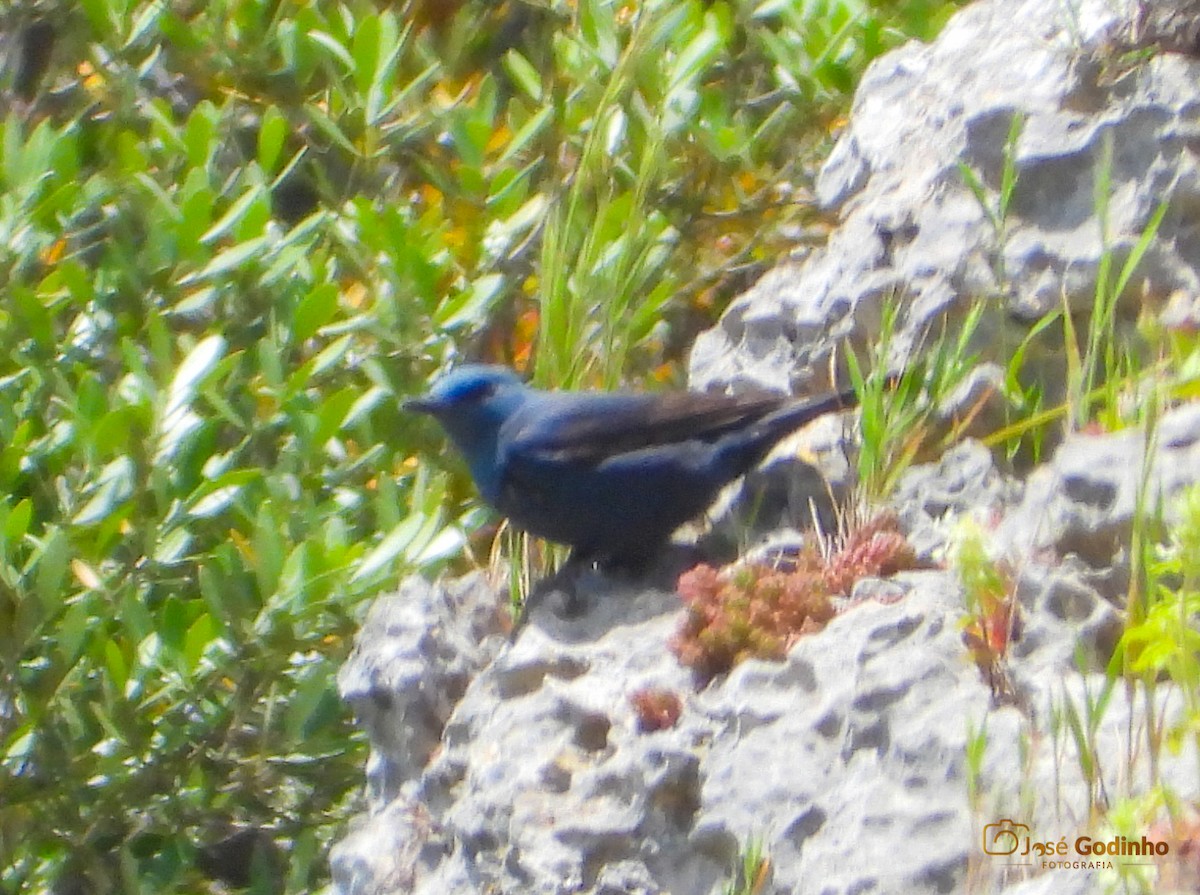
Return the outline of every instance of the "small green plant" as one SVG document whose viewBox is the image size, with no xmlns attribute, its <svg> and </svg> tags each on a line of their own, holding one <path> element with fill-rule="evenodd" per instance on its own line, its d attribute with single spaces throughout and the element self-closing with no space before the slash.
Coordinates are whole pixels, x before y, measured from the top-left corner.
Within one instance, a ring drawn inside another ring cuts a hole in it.
<svg viewBox="0 0 1200 895">
<path fill-rule="evenodd" d="M 760 838 L 751 838 L 746 843 L 732 871 L 732 878 L 722 889 L 723 895 L 761 895 L 770 880 L 771 870 L 770 860 L 765 854 L 763 843 Z"/>
<path fill-rule="evenodd" d="M 541 254 L 540 325 L 535 378 L 539 383 L 558 387 L 595 386 L 611 388 L 622 382 L 628 357 L 648 337 L 675 285 L 665 265 L 677 235 L 653 200 L 669 175 L 665 148 L 674 117 L 670 105 L 694 89 L 694 82 L 716 58 L 729 35 L 719 16 L 705 16 L 692 33 L 693 24 L 665 4 L 647 3 L 641 10 L 623 51 L 605 68 L 606 53 L 579 56 L 602 69 L 588 74 L 592 83 L 603 86 L 586 117 L 592 122 L 562 196 L 555 199 L 547 219 Z M 685 32 L 675 67 L 660 81 L 638 80 L 639 66 L 648 57 L 665 54 L 680 38 L 679 28 Z M 571 115 L 581 114 L 582 93 L 572 98 Z M 632 104 L 633 96 L 651 101 Z M 597 10 L 597 25 L 606 21 Z"/>
<path fill-rule="evenodd" d="M 1023 377 L 1027 360 L 1044 333 L 1056 324 L 1061 316 L 1061 311 L 1056 310 L 1040 318 L 1031 326 L 1011 353 L 1005 367 L 1006 417 L 1010 424 L 984 438 L 984 443 L 989 445 L 1002 445 L 1009 461 L 1024 455 L 1034 464 L 1041 461 L 1047 434 L 1051 423 L 1058 419 L 1057 414 L 1044 414 L 1045 384 L 1040 377 L 1030 377 L 1027 383 Z"/>
<path fill-rule="evenodd" d="M 1095 209 L 1101 236 L 1101 252 L 1094 305 L 1089 320 L 1087 347 L 1081 359 L 1076 352 L 1071 355 L 1079 372 L 1083 391 L 1087 393 L 1097 386 L 1100 376 L 1107 382 L 1116 382 L 1120 357 L 1114 337 L 1117 307 L 1141 261 L 1154 239 L 1168 208 L 1167 200 L 1160 203 L 1119 269 L 1114 271 L 1115 255 L 1111 240 L 1108 211 L 1111 193 L 1113 134 L 1108 132 L 1102 145 L 1095 191 Z M 1114 392 L 1109 391 L 1106 407 L 1111 415 L 1118 411 Z M 1076 423 L 1081 425 L 1083 418 L 1077 412 Z"/>
<path fill-rule="evenodd" d="M 1015 423 L 1014 427 L 990 438 L 989 443 L 1002 443 L 1010 460 L 1027 448 L 1031 460 L 1036 463 L 1040 458 L 1046 431 L 1045 425 L 1030 422 L 1040 419 L 1044 395 L 1044 384 L 1038 376 L 1028 382 L 1023 381 L 1022 376 L 1027 358 L 1043 332 L 1059 319 L 1061 312 L 1055 311 L 1042 317 L 1029 328 L 1014 349 L 1007 353 L 1008 361 L 1005 365 L 1005 393 L 1008 417 Z M 992 268 L 998 292 L 1005 296 L 1011 289 L 1005 264 L 1005 250 L 1010 228 L 1009 211 L 1019 178 L 1017 163 L 1017 147 L 1025 122 L 1025 115 L 1015 114 L 1011 120 L 1004 146 L 998 187 L 993 195 L 980 174 L 962 162 L 958 164 L 960 175 L 982 210 L 993 232 Z"/>
<path fill-rule="evenodd" d="M 837 550 L 827 555 L 814 545 L 807 545 L 794 562 L 794 569 L 786 572 L 762 566 L 741 566 L 723 571 L 701 564 L 680 577 L 678 589 L 688 611 L 681 626 L 670 645 L 680 662 L 692 669 L 699 681 L 706 682 L 749 657 L 781 659 L 798 637 L 820 630 L 834 615 L 833 596 L 848 594 L 856 581 L 864 577 L 880 577 L 916 567 L 916 556 L 900 531 L 894 515 L 883 514 L 846 534 Z"/>
<path fill-rule="evenodd" d="M 1165 395 L 1157 382 L 1141 407 L 1143 438 L 1142 465 L 1137 486 L 1130 536 L 1129 560 L 1130 568 L 1124 620 L 1126 634 L 1143 623 L 1159 589 L 1156 556 L 1164 540 L 1166 529 L 1162 515 L 1162 498 L 1155 488 L 1155 465 L 1158 452 L 1158 422 L 1165 404 Z M 1157 696 L 1158 680 L 1154 674 L 1140 673 L 1132 667 L 1128 641 L 1123 637 L 1108 664 L 1107 673 L 1114 678 L 1123 675 L 1130 706 L 1140 690 L 1145 709 L 1144 736 L 1152 778 L 1158 779 L 1159 762 L 1165 734 Z M 1131 736 L 1125 763 L 1132 768 L 1138 750 Z"/>
<path fill-rule="evenodd" d="M 969 719 L 967 723 L 966 750 L 966 775 L 968 802 L 974 816 L 980 816 L 982 807 L 981 803 L 982 789 L 983 766 L 988 744 L 987 721 L 986 716 L 978 727 Z"/>
<path fill-rule="evenodd" d="M 1082 691 L 1079 703 L 1064 688 L 1061 698 L 1052 710 L 1051 730 L 1056 742 L 1065 727 L 1073 747 L 1075 761 L 1088 793 L 1088 819 L 1094 820 L 1104 815 L 1112 803 L 1104 779 L 1103 763 L 1113 758 L 1098 747 L 1098 733 L 1109 707 L 1118 679 L 1110 673 L 1097 690 L 1089 684 L 1086 675 L 1081 674 L 1079 680 Z M 1087 667 L 1081 652 L 1077 657 L 1077 665 L 1081 670 Z"/>
<path fill-rule="evenodd" d="M 1107 428 L 1117 428 L 1121 423 L 1118 394 L 1121 382 L 1141 366 L 1128 347 L 1122 348 L 1116 330 L 1118 305 L 1141 261 L 1154 239 L 1168 208 L 1167 200 L 1161 201 L 1118 270 L 1109 224 L 1113 148 L 1112 133 L 1105 136 L 1096 169 L 1094 207 L 1100 233 L 1101 247 L 1094 299 L 1089 315 L 1085 344 L 1081 347 L 1069 307 L 1064 307 L 1063 320 L 1067 367 L 1068 403 L 1071 409 L 1071 423 L 1079 429 L 1092 417 L 1093 394 L 1099 390 L 1102 397 L 1102 417 Z"/>
<path fill-rule="evenodd" d="M 964 589 L 966 613 L 962 623 L 964 642 L 997 700 L 1011 700 L 1015 696 L 1006 670 L 1009 645 L 1020 637 L 1021 629 L 1019 606 L 1016 600 L 1012 573 L 1005 563 L 994 561 L 988 556 L 982 532 L 975 523 L 966 521 L 959 526 L 954 552 L 953 564 Z"/>
<path fill-rule="evenodd" d="M 983 824 L 991 822 L 984 801 L 985 782 L 983 778 L 984 764 L 988 747 L 987 716 L 978 725 L 968 716 L 966 726 L 965 759 L 967 794 L 967 802 L 973 821 L 972 837 L 977 841 L 982 832 L 981 819 Z M 964 891 L 971 892 L 979 891 L 986 866 L 973 854 L 969 861 Z M 1004 814 L 995 816 L 1009 816 Z"/>
<path fill-rule="evenodd" d="M 1018 181 L 1018 172 L 1016 164 L 1016 150 L 1025 122 L 1024 114 L 1014 114 L 1004 143 L 999 185 L 994 200 L 980 175 L 960 160 L 958 167 L 960 175 L 983 211 L 993 231 L 995 242 L 992 265 L 997 287 L 1003 293 L 1009 288 L 1004 258 L 1004 249 L 1008 239 L 1009 209 Z"/>
<path fill-rule="evenodd" d="M 1180 720 L 1168 731 L 1168 744 L 1174 752 L 1180 750 L 1187 740 L 1200 746 L 1200 633 L 1196 620 L 1200 615 L 1200 486 L 1193 486 L 1181 494 L 1178 501 L 1179 522 L 1172 527 L 1169 542 L 1160 548 L 1146 569 L 1147 589 L 1141 604 L 1130 609 L 1130 620 L 1119 645 L 1129 674 L 1152 688 L 1156 681 L 1168 680 L 1178 688 L 1184 702 Z"/>
<path fill-rule="evenodd" d="M 1150 864 L 1138 862 L 1117 862 L 1110 875 L 1119 879 L 1120 891 L 1150 895 L 1157 892 L 1187 891 L 1181 882 L 1194 874 L 1194 870 L 1187 865 L 1195 860 L 1195 842 L 1188 842 L 1200 831 L 1194 811 L 1159 784 L 1138 795 L 1116 799 L 1105 815 L 1103 826 L 1106 832 L 1136 842 L 1144 835 L 1152 841 L 1168 841 L 1169 847 L 1168 856 Z M 1185 875 L 1181 878 L 1176 877 L 1181 870 Z"/>
<path fill-rule="evenodd" d="M 1139 406 L 1139 401 L 1128 399 L 1164 379 L 1181 387 L 1193 377 L 1178 364 L 1147 364 L 1145 357 L 1155 340 L 1133 338 L 1117 329 L 1118 312 L 1141 262 L 1152 245 L 1168 209 L 1167 200 L 1159 204 L 1119 265 L 1109 220 L 1109 206 L 1112 189 L 1112 134 L 1107 134 L 1096 163 L 1093 206 L 1101 243 L 1095 288 L 1088 311 L 1086 332 L 1080 333 L 1076 325 L 1076 310 L 1069 305 L 1069 296 L 1063 294 L 1062 307 L 1045 314 L 1033 326 L 1010 355 L 1006 368 L 1005 392 L 1011 404 L 1011 423 L 985 438 L 986 445 L 1003 445 L 1010 458 L 1028 444 L 1035 462 L 1048 429 L 1065 417 L 1071 429 L 1079 430 L 1094 419 L 1106 430 L 1114 430 L 1128 424 L 1128 406 Z M 1061 325 L 1066 378 L 1065 403 L 1045 409 L 1041 376 L 1026 382 L 1025 364 L 1035 341 L 1050 326 Z M 1007 211 L 1018 180 L 1014 164 L 1015 141 L 1019 138 L 1021 121 L 1015 118 L 1010 130 L 999 192 L 992 201 L 979 176 L 964 166 L 961 174 L 983 209 L 1001 245 L 1008 234 Z M 995 264 L 998 280 L 1004 276 L 1002 257 Z"/>
<path fill-rule="evenodd" d="M 942 317 L 942 330 L 935 336 L 928 332 L 918 345 L 905 352 L 908 359 L 899 372 L 892 372 L 894 343 L 900 318 L 900 302 L 892 299 L 883 306 L 879 337 L 872 351 L 869 374 L 852 350 L 846 356 L 852 383 L 859 396 L 861 443 L 858 456 L 858 482 L 866 501 L 877 500 L 889 494 L 904 471 L 924 453 L 936 453 L 955 441 L 971 422 L 970 414 L 940 429 L 935 419 L 937 409 L 977 362 L 970 345 L 986 308 L 981 302 L 973 305 L 951 334 L 946 318 Z"/>
</svg>

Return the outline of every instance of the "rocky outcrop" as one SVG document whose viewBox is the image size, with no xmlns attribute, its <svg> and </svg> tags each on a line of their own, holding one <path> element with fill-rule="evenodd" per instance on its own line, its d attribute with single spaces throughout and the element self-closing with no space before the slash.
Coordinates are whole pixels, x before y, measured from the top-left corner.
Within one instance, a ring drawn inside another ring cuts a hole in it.
<svg viewBox="0 0 1200 895">
<path fill-rule="evenodd" d="M 957 892 L 971 881 L 983 891 L 1042 891 L 1043 866 L 1013 866 L 982 851 L 984 826 L 1007 818 L 1029 825 L 1036 841 L 1074 842 L 1114 835 L 1097 819 L 1110 804 L 1150 790 L 1149 725 L 1178 718 L 1180 695 L 1164 685 L 1149 698 L 1142 689 L 1110 688 L 1103 670 L 1121 630 L 1120 609 L 1097 588 L 1123 563 L 1115 553 L 1100 566 L 1071 551 L 1069 527 L 1038 554 L 1009 553 L 1023 623 L 1007 663 L 1014 698 L 999 703 L 964 646 L 965 595 L 957 573 L 941 569 L 899 574 L 884 588 L 859 581 L 855 597 L 824 630 L 801 638 L 781 662 L 747 661 L 701 690 L 666 648 L 683 614 L 677 596 L 591 576 L 580 585 L 589 609 L 575 620 L 539 610 L 511 646 L 498 637 L 483 608 L 501 601 L 478 576 L 445 589 L 414 582 L 374 608 L 341 680 L 343 693 L 364 719 L 374 744 L 367 784 L 372 808 L 334 853 L 334 876 L 345 893 L 706 893 L 727 878 L 740 850 L 758 840 L 772 860 L 768 892 Z M 955 526 L 968 517 L 995 534 L 1025 525 L 1034 491 L 1002 476 L 981 446 L 967 442 L 933 465 L 910 470 L 895 499 L 902 518 L 930 558 L 945 552 Z M 1099 462 L 1129 439 L 1118 434 L 1070 439 L 1030 481 L 1051 477 L 1061 456 L 1089 467 L 1097 486 L 1119 494 L 1142 478 L 1142 464 Z M 1194 748 L 1159 751 L 1152 774 L 1182 799 L 1200 798 Z M 677 724 L 646 732 L 631 697 L 645 689 L 674 692 L 683 703 Z M 1095 525 L 1129 528 L 1120 500 L 1100 509 L 1062 484 L 1037 491 L 1038 499 L 1085 510 Z M 1159 444 L 1152 458 L 1173 464 L 1185 430 L 1200 439 L 1200 418 L 1187 407 L 1162 421 L 1178 437 Z M 1106 870 L 1074 868 L 1067 885 L 1094 892 Z M 1175 470 L 1198 480 L 1200 464 Z M 1089 733 L 1077 740 L 1070 716 Z"/>
<path fill-rule="evenodd" d="M 511 644 L 504 635 L 502 599 L 481 576 L 437 586 L 414 579 L 372 609 L 339 684 L 371 738 L 366 811 L 332 854 L 336 889 L 346 895 L 710 893 L 728 879 L 739 854 L 757 842 L 771 862 L 761 893 L 1094 892 L 1118 880 L 1113 858 L 1078 855 L 1076 840 L 1164 835 L 1135 823 L 1154 780 L 1185 802 L 1200 798 L 1194 741 L 1173 752 L 1159 735 L 1181 716 L 1181 696 L 1171 685 L 1114 687 L 1105 672 L 1123 628 L 1134 525 L 1159 506 L 1170 524 L 1178 495 L 1200 479 L 1200 410 L 1185 405 L 1168 411 L 1151 430 L 1071 435 L 1023 480 L 1004 473 L 984 445 L 969 440 L 904 475 L 892 500 L 910 542 L 929 568 L 858 582 L 827 627 L 799 639 L 781 661 L 750 660 L 701 687 L 667 648 L 684 612 L 676 594 L 588 574 L 578 585 L 588 609 L 573 619 L 541 607 Z M 1187 212 L 1200 198 L 1196 153 L 1197 61 L 1165 52 L 1130 65 L 1119 49 L 1138 40 L 1136 11 L 1098 0 L 1066 4 L 985 0 L 958 14 L 932 46 L 910 45 L 876 62 L 862 83 L 850 124 L 819 179 L 818 193 L 842 218 L 827 247 L 762 279 L 696 347 L 691 362 L 693 385 L 791 388 L 820 378 L 844 339 L 862 342 L 874 336 L 884 300 L 904 301 L 900 348 L 977 299 L 989 302 L 977 349 L 1002 365 L 1028 321 L 1061 305 L 1090 308 L 1105 246 L 1095 216 L 1095 182 L 1103 166 L 1111 177 L 1108 243 L 1120 265 L 1164 198 L 1169 208 L 1118 319 L 1150 306 L 1178 325 L 1200 319 L 1184 296 L 1200 294 L 1200 244 Z M 982 672 L 964 639 L 968 596 L 946 557 L 968 521 L 1009 576 L 1020 617 L 999 680 Z M 1006 141 L 1015 114 L 1024 121 L 1014 148 L 1018 185 L 1002 220 L 996 215 Z M 637 705 L 644 692 L 674 694 L 681 708 L 674 723 L 648 726 Z M 1008 840 L 991 825 L 1010 820 L 1050 855 L 989 855 Z M 1187 878 L 1176 850 L 1143 870 L 1149 885 Z M 792 490 L 774 483 L 772 507 L 811 502 L 812 482 Z M 992 365 L 968 382 L 966 402 L 1001 374 Z M 819 443 L 828 458 L 841 455 L 833 424 Z M 984 205 L 968 185 L 960 161 L 985 185 Z M 1048 351 L 1032 367 L 1050 376 L 1061 361 Z M 1116 805 L 1125 828 L 1105 819 Z"/>
<path fill-rule="evenodd" d="M 987 0 L 962 10 L 931 45 L 912 43 L 875 61 L 860 83 L 850 121 L 817 179 L 817 198 L 841 217 L 827 244 L 799 263 L 781 264 L 732 305 L 715 329 L 699 336 L 691 356 L 691 384 L 698 389 L 755 384 L 789 391 L 822 384 L 847 341 L 860 349 L 875 337 L 884 303 L 896 301 L 905 309 L 895 348 L 903 356 L 949 314 L 952 327 L 976 301 L 988 308 L 974 345 L 983 358 L 1006 362 L 1034 319 L 1066 305 L 1081 314 L 1093 307 L 1106 246 L 1120 268 L 1164 200 L 1169 209 L 1117 313 L 1118 326 L 1128 326 L 1144 307 L 1161 309 L 1170 323 L 1195 325 L 1200 319 L 1194 296 L 1200 293 L 1200 238 L 1189 211 L 1200 199 L 1200 168 L 1196 149 L 1199 63 L 1187 55 L 1161 52 L 1135 64 L 1121 55 L 1141 4 Z M 1060 334 L 1043 353 L 1032 352 L 1028 375 L 1054 383 L 1063 381 Z M 1006 209 L 1000 203 L 1006 148 L 1014 116 L 1023 122 L 1013 150 L 1017 183 Z M 1097 218 L 1096 189 L 1107 178 L 1108 233 L 1103 236 Z M 983 202 L 970 187 L 965 166 L 984 188 Z"/>
</svg>

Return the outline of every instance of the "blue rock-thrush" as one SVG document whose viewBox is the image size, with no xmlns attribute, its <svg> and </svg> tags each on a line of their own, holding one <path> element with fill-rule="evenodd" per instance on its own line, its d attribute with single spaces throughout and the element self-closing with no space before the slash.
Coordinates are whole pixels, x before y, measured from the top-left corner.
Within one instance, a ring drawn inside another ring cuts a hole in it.
<svg viewBox="0 0 1200 895">
<path fill-rule="evenodd" d="M 653 558 L 679 526 L 705 512 L 723 487 L 759 463 L 779 441 L 818 416 L 858 404 L 852 389 L 802 401 L 766 394 L 736 396 L 686 392 L 648 394 L 542 391 L 526 385 L 513 371 L 500 366 L 465 365 L 440 378 L 426 395 L 405 404 L 408 409 L 435 416 L 464 457 L 482 497 L 521 530 L 572 547 L 571 567 L 594 563 L 607 567 L 640 567 Z"/>
</svg>

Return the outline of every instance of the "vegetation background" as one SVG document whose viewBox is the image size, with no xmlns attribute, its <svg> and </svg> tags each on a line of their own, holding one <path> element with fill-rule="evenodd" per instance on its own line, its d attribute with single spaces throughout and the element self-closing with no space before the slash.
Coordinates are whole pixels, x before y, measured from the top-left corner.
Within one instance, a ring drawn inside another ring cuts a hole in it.
<svg viewBox="0 0 1200 895">
<path fill-rule="evenodd" d="M 403 415 L 397 404 L 451 360 L 468 358 L 510 363 L 557 387 L 680 384 L 679 361 L 695 333 L 780 256 L 824 237 L 808 188 L 870 59 L 909 38 L 930 39 L 957 5 L 943 0 L 511 0 L 293 1 L 281 0 L 17 0 L 0 7 L 0 792 L 0 888 L 12 892 L 209 892 L 218 880 L 264 892 L 308 892 L 328 884 L 327 850 L 356 806 L 366 748 L 336 694 L 335 677 L 365 603 L 412 570 L 432 573 L 486 556 L 495 531 L 433 429 Z"/>
</svg>

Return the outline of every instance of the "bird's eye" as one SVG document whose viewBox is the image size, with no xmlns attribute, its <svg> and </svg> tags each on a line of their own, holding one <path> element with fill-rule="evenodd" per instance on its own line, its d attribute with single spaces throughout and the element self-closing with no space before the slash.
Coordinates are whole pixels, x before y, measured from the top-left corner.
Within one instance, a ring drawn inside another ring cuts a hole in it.
<svg viewBox="0 0 1200 895">
<path fill-rule="evenodd" d="M 464 399 L 470 401 L 481 401 L 489 397 L 495 393 L 496 389 L 496 384 L 492 382 L 482 382 L 477 384 L 466 392 L 463 396 Z"/>
</svg>

